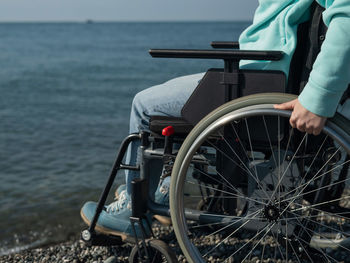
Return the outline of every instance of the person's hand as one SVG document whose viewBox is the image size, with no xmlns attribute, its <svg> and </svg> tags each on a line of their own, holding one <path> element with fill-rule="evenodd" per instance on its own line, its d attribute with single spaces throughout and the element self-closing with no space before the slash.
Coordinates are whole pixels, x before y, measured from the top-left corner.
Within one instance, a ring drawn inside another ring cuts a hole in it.
<svg viewBox="0 0 350 263">
<path fill-rule="evenodd" d="M 305 108 L 299 103 L 298 99 L 296 99 L 282 104 L 274 105 L 274 109 L 288 110 L 292 110 L 292 114 L 290 118 L 290 124 L 293 128 L 297 128 L 299 131 L 306 132 L 310 134 L 319 135 L 322 130 L 326 122 L 327 118 L 315 114 L 309 111 Z"/>
</svg>

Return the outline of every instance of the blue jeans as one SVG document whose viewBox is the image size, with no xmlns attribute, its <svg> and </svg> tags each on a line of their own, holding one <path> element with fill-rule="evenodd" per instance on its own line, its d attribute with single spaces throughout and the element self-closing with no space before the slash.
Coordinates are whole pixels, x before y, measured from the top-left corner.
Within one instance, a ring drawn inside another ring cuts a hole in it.
<svg viewBox="0 0 350 263">
<path fill-rule="evenodd" d="M 132 133 L 136 133 L 140 131 L 145 131 L 149 130 L 149 122 L 150 116 L 162 116 L 181 117 L 181 109 L 196 87 L 204 75 L 204 73 L 197 73 L 199 74 L 190 75 L 177 78 L 168 81 L 163 84 L 146 89 L 136 94 L 133 101 L 131 110 L 129 132 Z M 126 163 L 134 165 L 138 162 L 138 149 L 140 145 L 139 141 L 131 143 L 131 144 L 127 152 Z M 127 192 L 131 194 L 131 182 L 134 178 L 139 177 L 139 173 L 135 171 L 126 170 L 126 178 Z"/>
</svg>

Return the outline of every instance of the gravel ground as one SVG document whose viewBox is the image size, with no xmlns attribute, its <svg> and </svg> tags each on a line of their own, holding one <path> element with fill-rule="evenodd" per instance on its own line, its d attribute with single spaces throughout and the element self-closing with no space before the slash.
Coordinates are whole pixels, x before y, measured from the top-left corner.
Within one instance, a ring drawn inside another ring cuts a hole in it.
<svg viewBox="0 0 350 263">
<path fill-rule="evenodd" d="M 90 247 L 86 246 L 84 242 L 79 240 L 77 241 L 68 241 L 64 243 L 54 245 L 46 247 L 23 251 L 17 254 L 8 255 L 0 257 L 0 263 L 11 262 L 39 263 L 54 262 L 62 262 L 83 263 L 81 262 L 92 263 L 103 262 L 113 255 L 113 251 L 105 247 Z M 131 250 L 131 246 L 126 245 L 118 248 L 118 254 L 119 254 L 114 262 L 128 262 L 128 256 Z"/>
<path fill-rule="evenodd" d="M 58 244 L 55 244 L 44 247 L 22 251 L 18 253 L 2 256 L 0 258 L 0 263 L 11 263 L 15 262 L 28 263 L 64 262 L 75 263 L 110 263 L 129 262 L 128 259 L 133 245 L 126 244 L 116 247 L 111 248 L 107 247 L 101 247 L 97 246 L 91 247 L 88 246 L 77 236 L 66 242 Z M 174 235 L 170 233 L 171 229 L 167 227 L 157 225 L 152 228 L 156 236 L 170 242 L 172 247 L 176 250 L 176 253 L 182 253 L 177 246 L 176 248 Z M 183 256 L 179 255 L 179 261 L 183 263 Z"/>
<path fill-rule="evenodd" d="M 14 262 L 33 263 L 59 262 L 86 263 L 112 263 L 129 262 L 129 256 L 133 246 L 129 244 L 124 244 L 113 248 L 96 246 L 92 247 L 88 246 L 77 236 L 66 242 L 29 250 L 25 250 L 15 254 L 0 256 L 0 263 L 10 263 Z M 242 233 L 237 237 L 232 237 L 219 246 L 220 255 L 214 258 L 213 255 L 207 259 L 210 263 L 219 262 L 223 262 L 230 255 L 244 244 L 249 238 L 246 233 Z M 158 225 L 153 225 L 153 230 L 156 237 L 162 240 L 170 246 L 172 250 L 176 253 L 178 262 L 186 262 L 176 241 L 175 236 L 171 228 Z M 257 247 L 250 258 L 244 261 L 246 263 L 278 263 L 287 262 L 280 259 L 274 260 L 272 259 L 276 244 L 272 238 L 267 237 L 264 241 L 267 245 L 264 254 L 268 257 L 261 261 L 259 248 Z M 221 241 L 222 237 L 217 234 L 209 237 L 201 232 L 195 239 L 196 246 L 201 247 L 201 251 L 208 251 Z M 348 251 L 337 251 L 332 255 L 337 258 L 338 262 L 347 262 Z M 243 258 L 250 252 L 249 248 L 242 250 L 236 257 L 228 262 L 241 262 Z M 301 261 L 288 260 L 288 263 L 297 262 Z"/>
</svg>

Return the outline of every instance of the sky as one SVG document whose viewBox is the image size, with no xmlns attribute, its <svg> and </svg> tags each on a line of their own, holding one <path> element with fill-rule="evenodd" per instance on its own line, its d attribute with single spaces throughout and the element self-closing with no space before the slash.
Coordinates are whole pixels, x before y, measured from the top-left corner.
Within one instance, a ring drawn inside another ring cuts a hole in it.
<svg viewBox="0 0 350 263">
<path fill-rule="evenodd" d="M 0 0 L 0 21 L 20 22 L 25 21 L 85 21 L 89 19 L 99 21 L 210 21 L 251 20 L 258 4 L 258 0 Z"/>
</svg>

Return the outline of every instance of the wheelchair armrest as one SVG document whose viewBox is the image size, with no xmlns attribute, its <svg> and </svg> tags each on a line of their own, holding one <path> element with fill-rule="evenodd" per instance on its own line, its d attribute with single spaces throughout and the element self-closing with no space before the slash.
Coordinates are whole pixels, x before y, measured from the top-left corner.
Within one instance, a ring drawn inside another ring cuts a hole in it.
<svg viewBox="0 0 350 263">
<path fill-rule="evenodd" d="M 265 51 L 243 50 L 202 50 L 180 49 L 152 49 L 148 51 L 152 57 L 163 58 L 182 58 L 205 59 L 222 59 L 226 61 L 235 61 L 237 62 L 241 60 L 281 60 L 284 54 L 282 51 Z"/>
<path fill-rule="evenodd" d="M 239 42 L 222 41 L 212 41 L 210 45 L 214 48 L 217 49 L 239 49 Z"/>
</svg>

